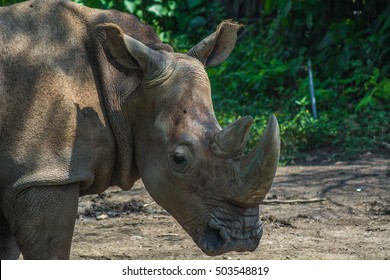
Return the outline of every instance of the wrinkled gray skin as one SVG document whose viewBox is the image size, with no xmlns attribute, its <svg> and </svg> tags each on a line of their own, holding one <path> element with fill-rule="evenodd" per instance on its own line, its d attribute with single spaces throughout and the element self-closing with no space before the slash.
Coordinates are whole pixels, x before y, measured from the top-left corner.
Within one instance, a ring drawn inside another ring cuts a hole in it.
<svg viewBox="0 0 390 280">
<path fill-rule="evenodd" d="M 155 201 L 170 212 L 206 254 L 215 255 L 231 251 L 252 251 L 258 246 L 262 233 L 262 225 L 259 219 L 258 206 L 270 188 L 275 173 L 279 155 L 279 131 L 276 119 L 272 116 L 260 142 L 250 154 L 244 156 L 243 151 L 252 121 L 251 117 L 241 118 L 222 130 L 215 119 L 211 98 L 210 86 L 205 67 L 218 65 L 226 59 L 235 45 L 238 24 L 227 21 L 220 24 L 216 31 L 185 54 L 174 53 L 169 45 L 162 44 L 151 28 L 132 16 L 124 13 L 91 9 L 66 1 L 27 1 L 0 10 L 0 259 L 18 258 L 21 251 L 25 259 L 65 259 L 69 257 L 79 195 L 99 193 L 116 184 L 126 191 L 140 178 Z"/>
</svg>

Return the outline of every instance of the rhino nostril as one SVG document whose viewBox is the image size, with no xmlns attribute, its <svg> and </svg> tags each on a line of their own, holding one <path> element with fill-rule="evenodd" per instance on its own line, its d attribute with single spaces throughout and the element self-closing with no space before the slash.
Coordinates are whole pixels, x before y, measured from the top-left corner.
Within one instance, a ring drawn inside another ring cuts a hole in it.
<svg viewBox="0 0 390 280">
<path fill-rule="evenodd" d="M 200 238 L 199 243 L 200 247 L 203 248 L 204 252 L 210 255 L 213 255 L 220 254 L 219 252 L 226 244 L 228 236 L 222 227 L 217 225 L 213 223 L 209 224 L 205 229 L 203 233 Z"/>
<path fill-rule="evenodd" d="M 213 251 L 218 249 L 222 247 L 224 244 L 225 243 L 219 231 L 215 229 L 213 229 L 209 228 L 207 236 L 208 235 L 207 239 L 208 239 L 207 243 L 206 250 Z"/>
</svg>

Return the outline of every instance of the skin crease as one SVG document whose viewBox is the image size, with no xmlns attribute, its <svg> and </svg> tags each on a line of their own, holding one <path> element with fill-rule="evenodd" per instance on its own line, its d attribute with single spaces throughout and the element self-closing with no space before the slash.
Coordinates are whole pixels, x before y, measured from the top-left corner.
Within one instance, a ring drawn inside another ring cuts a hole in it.
<svg viewBox="0 0 390 280">
<path fill-rule="evenodd" d="M 222 22 L 215 32 L 197 44 L 186 54 L 174 53 L 171 46 L 162 43 L 150 27 L 128 14 L 112 10 L 91 9 L 66 0 L 32 0 L 0 9 L 0 43 L 0 71 L 0 225 L 0 259 L 17 258 L 19 249 L 25 259 L 68 259 L 69 255 L 79 196 L 100 193 L 114 185 L 128 191 L 140 177 L 155 201 L 171 213 L 207 255 L 216 255 L 231 251 L 252 251 L 258 246 L 262 233 L 258 204 L 245 205 L 245 195 L 237 202 L 237 168 L 241 155 L 222 157 L 210 150 L 210 144 L 221 129 L 214 115 L 210 84 L 204 67 L 220 65 L 234 48 L 240 25 L 231 21 Z M 242 135 L 235 135 L 224 129 L 232 139 L 243 139 Z M 243 140 L 238 140 L 237 145 L 244 146 Z"/>
</svg>

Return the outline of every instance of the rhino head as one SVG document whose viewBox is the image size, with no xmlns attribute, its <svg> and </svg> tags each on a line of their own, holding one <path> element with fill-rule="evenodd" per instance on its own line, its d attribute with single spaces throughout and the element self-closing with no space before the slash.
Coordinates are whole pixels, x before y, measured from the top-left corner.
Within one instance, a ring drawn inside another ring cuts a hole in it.
<svg viewBox="0 0 390 280">
<path fill-rule="evenodd" d="M 230 21 L 225 21 L 218 26 L 216 31 L 191 49 L 186 55 L 164 50 L 156 50 L 125 34 L 118 26 L 111 24 L 103 25 L 110 51 L 115 60 L 124 67 L 142 72 L 142 79 L 135 97 L 128 107 L 128 120 L 131 124 L 136 165 L 140 176 L 153 199 L 173 216 L 189 234 L 202 251 L 209 255 L 216 255 L 232 251 L 252 251 L 257 248 L 263 231 L 259 215 L 259 205 L 266 195 L 273 181 L 278 163 L 280 147 L 279 130 L 276 118 L 272 116 L 262 138 L 252 152 L 245 155 L 243 152 L 253 120 L 250 116 L 242 117 L 222 130 L 215 117 L 212 104 L 210 84 L 205 68 L 219 65 L 229 56 L 236 42 L 239 25 Z"/>
</svg>

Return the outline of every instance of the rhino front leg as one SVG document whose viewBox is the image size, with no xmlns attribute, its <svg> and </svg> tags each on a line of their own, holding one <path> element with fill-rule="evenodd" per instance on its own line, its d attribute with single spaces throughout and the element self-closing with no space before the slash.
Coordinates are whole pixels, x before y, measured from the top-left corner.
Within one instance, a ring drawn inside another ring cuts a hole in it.
<svg viewBox="0 0 390 280">
<path fill-rule="evenodd" d="M 18 259 L 20 254 L 20 251 L 17 245 L 16 240 L 12 233 L 11 233 L 10 229 L 1 209 L 0 210 L 0 259 L 3 260 L 7 260 Z"/>
<path fill-rule="evenodd" d="M 69 259 L 71 243 L 72 239 L 75 221 L 77 217 L 77 209 L 79 193 L 79 187 L 77 183 L 72 185 L 54 186 L 32 187 L 25 189 L 14 198 L 10 215 L 8 215 L 8 221 L 11 231 L 14 235 L 24 259 Z"/>
</svg>

